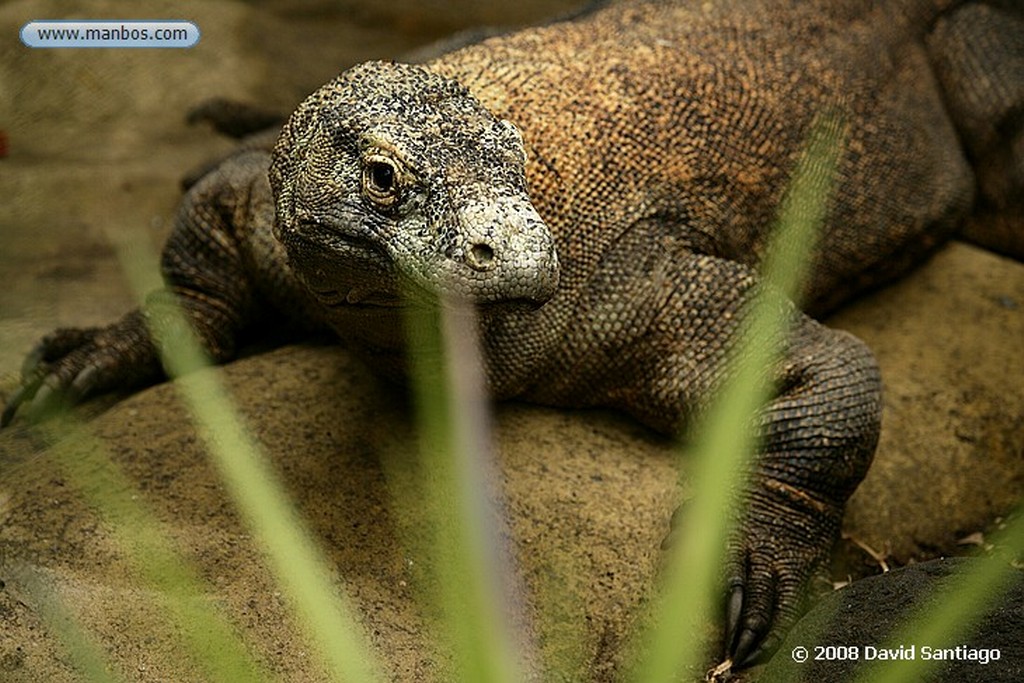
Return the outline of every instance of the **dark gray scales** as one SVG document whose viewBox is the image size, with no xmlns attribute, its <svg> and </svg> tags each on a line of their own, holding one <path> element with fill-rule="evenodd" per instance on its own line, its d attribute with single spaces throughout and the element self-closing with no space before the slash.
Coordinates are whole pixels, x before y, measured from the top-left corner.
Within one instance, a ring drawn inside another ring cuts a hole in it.
<svg viewBox="0 0 1024 683">
<path fill-rule="evenodd" d="M 110 389 L 157 381 L 163 374 L 143 318 L 160 323 L 170 296 L 181 303 L 211 356 L 224 362 L 261 322 L 283 318 L 304 329 L 330 329 L 390 372 L 402 373 L 402 293 L 456 296 L 478 305 L 487 376 L 492 394 L 559 406 L 610 406 L 664 432 L 680 432 L 701 413 L 724 376 L 733 336 L 759 280 L 757 272 L 775 212 L 811 123 L 821 109 L 842 110 L 849 127 L 833 194 L 802 305 L 788 308 L 792 326 L 781 362 L 764 370 L 780 389 L 758 415 L 761 447 L 747 493 L 749 505 L 731 549 L 727 578 L 727 654 L 739 667 L 768 656 L 797 616 L 808 579 L 829 555 L 845 504 L 870 464 L 880 428 L 880 378 L 871 352 L 858 340 L 811 319 L 909 270 L 966 223 L 997 226 L 1005 250 L 1020 250 L 1024 160 L 1024 18 L 1015 4 L 901 0 L 891 2 L 765 0 L 754 2 L 622 2 L 566 21 L 470 44 L 418 67 L 374 62 L 352 68 L 310 96 L 289 119 L 275 145 L 270 135 L 256 136 L 210 171 L 192 176 L 162 261 L 166 287 L 121 321 L 100 330 L 59 330 L 43 340 L 26 365 L 24 387 L 7 403 L 5 424 L 22 405 L 30 415 Z M 220 105 L 201 115 L 240 135 L 273 118 L 260 112 L 242 115 Z"/>
</svg>

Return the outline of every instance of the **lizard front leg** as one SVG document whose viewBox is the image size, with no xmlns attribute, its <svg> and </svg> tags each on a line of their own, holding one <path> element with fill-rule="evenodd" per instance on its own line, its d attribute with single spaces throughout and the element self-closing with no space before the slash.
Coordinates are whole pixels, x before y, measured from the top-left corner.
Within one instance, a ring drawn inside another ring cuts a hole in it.
<svg viewBox="0 0 1024 683">
<path fill-rule="evenodd" d="M 768 655 L 799 614 L 803 595 L 810 578 L 827 559 L 836 538 L 846 500 L 863 477 L 872 458 L 880 427 L 880 380 L 874 357 L 863 343 L 846 333 L 827 329 L 782 300 L 779 312 L 791 321 L 778 362 L 763 371 L 774 392 L 752 423 L 760 444 L 744 489 L 745 506 L 729 544 L 724 602 L 727 614 L 726 654 L 740 668 Z M 573 321 L 574 342 L 557 362 L 565 373 L 546 372 L 544 401 L 619 407 L 661 432 L 676 433 L 699 425 L 708 405 L 730 372 L 738 331 L 760 283 L 750 268 L 728 260 L 689 252 L 674 245 L 676 240 L 637 229 L 604 257 L 577 307 L 581 319 Z"/>
<path fill-rule="evenodd" d="M 737 666 L 752 664 L 771 654 L 800 614 L 805 589 L 812 574 L 826 563 L 838 535 L 846 501 L 867 472 L 877 443 L 880 426 L 880 378 L 874 357 L 862 342 L 843 332 L 829 329 L 797 314 L 783 355 L 772 376 L 778 392 L 755 419 L 759 448 L 746 489 L 746 507 L 731 543 L 726 575 L 728 595 L 726 650 Z"/>
<path fill-rule="evenodd" d="M 248 214 L 253 190 L 266 184 L 266 154 L 249 153 L 227 161 L 191 189 L 182 200 L 172 233 L 161 257 L 165 287 L 150 294 L 144 305 L 109 326 L 84 329 L 62 328 L 43 338 L 26 360 L 22 370 L 22 386 L 9 398 L 0 418 L 0 427 L 9 423 L 21 407 L 31 417 L 38 416 L 59 405 L 72 405 L 91 395 L 117 389 L 130 389 L 158 380 L 164 372 L 152 331 L 173 335 L 171 307 L 178 305 L 207 353 L 216 363 L 232 357 L 240 332 L 253 315 L 253 288 L 240 241 L 239 226 L 251 218 Z"/>
</svg>

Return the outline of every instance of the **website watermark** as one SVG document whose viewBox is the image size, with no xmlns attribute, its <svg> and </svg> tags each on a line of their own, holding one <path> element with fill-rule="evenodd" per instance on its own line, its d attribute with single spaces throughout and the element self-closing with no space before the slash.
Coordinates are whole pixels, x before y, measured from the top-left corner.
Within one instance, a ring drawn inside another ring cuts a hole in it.
<svg viewBox="0 0 1024 683">
<path fill-rule="evenodd" d="M 184 20 L 34 20 L 25 24 L 20 31 L 21 40 L 26 46 L 34 48 L 191 48 L 199 42 L 201 32 L 193 22 Z"/>
</svg>

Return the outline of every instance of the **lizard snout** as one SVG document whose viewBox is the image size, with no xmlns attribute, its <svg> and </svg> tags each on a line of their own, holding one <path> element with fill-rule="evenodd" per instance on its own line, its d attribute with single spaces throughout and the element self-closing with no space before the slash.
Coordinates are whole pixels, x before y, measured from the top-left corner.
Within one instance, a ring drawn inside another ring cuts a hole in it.
<svg viewBox="0 0 1024 683">
<path fill-rule="evenodd" d="M 492 198 L 464 203 L 458 217 L 461 248 L 456 248 L 451 257 L 448 287 L 462 290 L 473 300 L 484 304 L 515 300 L 543 303 L 553 296 L 559 279 L 559 266 L 553 237 L 549 228 L 526 197 Z"/>
</svg>

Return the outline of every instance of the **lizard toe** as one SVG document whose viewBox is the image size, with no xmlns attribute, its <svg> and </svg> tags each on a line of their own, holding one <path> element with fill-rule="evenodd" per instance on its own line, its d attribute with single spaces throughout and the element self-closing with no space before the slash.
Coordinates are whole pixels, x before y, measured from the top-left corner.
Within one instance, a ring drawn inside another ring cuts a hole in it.
<svg viewBox="0 0 1024 683">
<path fill-rule="evenodd" d="M 754 630 L 747 628 L 739 634 L 736 645 L 735 650 L 731 656 L 734 663 L 735 668 L 740 669 L 750 665 L 750 656 L 762 638 L 762 634 Z"/>
<path fill-rule="evenodd" d="M 746 667 L 765 662 L 772 656 L 781 644 L 782 640 L 782 636 L 773 632 L 766 637 L 759 646 L 750 653 L 744 661 L 741 666 Z"/>
<path fill-rule="evenodd" d="M 21 378 L 30 378 L 40 373 L 47 351 L 43 342 L 39 342 L 30 352 L 24 360 L 21 369 Z"/>
<path fill-rule="evenodd" d="M 66 405 L 64 393 L 57 379 L 51 376 L 43 382 L 25 408 L 26 415 L 35 421 L 48 416 Z"/>
<path fill-rule="evenodd" d="M 17 388 L 12 395 L 8 398 L 0 415 L 0 428 L 4 428 L 10 424 L 21 407 L 27 401 L 31 401 L 38 388 L 39 384 L 24 384 Z"/>
<path fill-rule="evenodd" d="M 25 416 L 30 420 L 38 421 L 75 405 L 83 399 L 94 380 L 95 368 L 90 359 L 94 357 L 97 348 L 90 343 L 55 362 L 40 366 L 37 370 L 38 379 L 24 387 L 29 389 L 23 399 Z"/>
<path fill-rule="evenodd" d="M 772 618 L 766 631 L 761 634 L 760 641 L 741 662 L 740 666 L 748 666 L 765 661 L 773 655 L 781 643 L 785 635 L 805 610 L 809 577 L 820 565 L 816 562 L 810 566 L 804 567 L 782 564 L 776 571 L 773 589 L 774 595 L 774 603 L 772 607 Z"/>
<path fill-rule="evenodd" d="M 22 366 L 22 384 L 8 400 L 0 417 L 0 427 L 7 426 L 19 411 L 32 420 L 37 420 L 59 408 L 76 403 L 80 398 L 78 391 L 70 391 L 88 357 L 95 349 L 95 338 L 101 333 L 101 328 L 62 328 L 44 337 L 27 356 Z"/>
<path fill-rule="evenodd" d="M 58 361 L 72 353 L 76 350 L 89 344 L 102 332 L 102 328 L 93 327 L 89 328 L 60 328 L 45 336 L 30 352 L 24 360 L 21 371 L 22 376 L 25 380 L 45 370 L 46 365 Z"/>
<path fill-rule="evenodd" d="M 727 645 L 728 655 L 738 669 L 748 664 L 748 659 L 767 634 L 773 623 L 776 591 L 774 573 L 769 566 L 755 555 L 750 558 L 746 574 L 741 585 L 734 587 L 729 599 L 729 618 L 730 622 L 727 635 Z"/>
<path fill-rule="evenodd" d="M 37 371 L 37 378 L 21 387 L 10 400 L 4 414 L 6 426 L 19 410 L 31 421 L 39 421 L 80 403 L 91 394 L 104 389 L 102 378 L 102 354 L 97 354 L 97 349 L 91 345 L 78 350 L 61 360 L 49 365 L 41 372 Z"/>
<path fill-rule="evenodd" d="M 67 389 L 67 397 L 70 404 L 74 405 L 80 403 L 94 393 L 102 388 L 101 373 L 98 367 L 94 365 L 88 365 L 77 374 Z"/>
<path fill-rule="evenodd" d="M 44 344 L 40 343 L 30 354 L 23 365 L 22 378 L 22 383 L 7 400 L 0 416 L 0 429 L 8 426 L 23 406 L 31 405 L 48 377 L 48 370 L 46 365 L 42 360 L 45 354 Z"/>
</svg>

